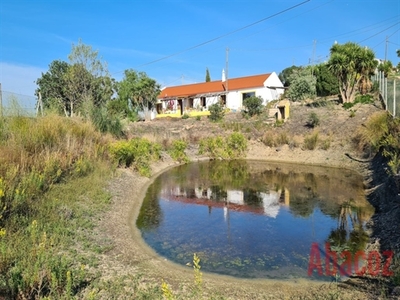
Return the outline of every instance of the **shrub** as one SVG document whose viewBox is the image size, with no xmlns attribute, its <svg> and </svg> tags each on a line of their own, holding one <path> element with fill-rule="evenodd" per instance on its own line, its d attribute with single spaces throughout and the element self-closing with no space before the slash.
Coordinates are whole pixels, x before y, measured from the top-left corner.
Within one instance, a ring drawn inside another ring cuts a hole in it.
<svg viewBox="0 0 400 300">
<path fill-rule="evenodd" d="M 320 148 L 323 150 L 328 150 L 330 148 L 331 142 L 329 138 L 325 139 L 320 141 Z"/>
<path fill-rule="evenodd" d="M 243 157 L 247 148 L 247 140 L 241 133 L 235 132 L 225 138 L 220 136 L 212 137 L 205 138 L 200 141 L 199 148 L 199 154 L 203 155 L 207 155 L 212 158 L 227 159 L 233 159 Z"/>
<path fill-rule="evenodd" d="M 364 95 L 359 95 L 356 97 L 354 102 L 357 103 L 366 104 L 370 104 L 374 103 L 374 99 L 372 95 L 368 94 Z"/>
<path fill-rule="evenodd" d="M 246 110 L 244 113 L 245 115 L 249 115 L 251 117 L 255 115 L 259 115 L 262 111 L 262 107 L 263 99 L 260 97 L 253 96 L 246 98 L 243 100 L 243 104 L 246 108 Z"/>
<path fill-rule="evenodd" d="M 247 149 L 247 141 L 243 134 L 236 132 L 234 132 L 226 138 L 226 151 L 228 152 L 229 158 L 238 158 L 244 155 L 244 154 Z"/>
<path fill-rule="evenodd" d="M 304 144 L 303 144 L 305 149 L 310 150 L 314 150 L 316 148 L 318 141 L 318 132 L 315 132 L 310 135 L 306 136 L 304 140 Z"/>
<path fill-rule="evenodd" d="M 289 138 L 286 132 L 282 132 L 277 136 L 276 141 L 276 143 L 279 145 L 289 144 Z"/>
<path fill-rule="evenodd" d="M 351 108 L 358 103 L 363 104 L 372 104 L 374 101 L 374 99 L 372 95 L 367 94 L 365 95 L 359 95 L 355 98 L 354 102 L 351 102 L 343 103 L 342 107 L 345 109 L 349 109 Z"/>
<path fill-rule="evenodd" d="M 266 132 L 263 136 L 262 138 L 262 142 L 267 146 L 269 147 L 273 147 L 277 145 L 275 141 L 275 139 L 274 135 L 270 132 Z"/>
<path fill-rule="evenodd" d="M 132 166 L 143 176 L 150 176 L 150 164 L 151 162 L 159 159 L 160 157 L 161 145 L 154 143 L 152 143 L 146 139 L 142 138 L 135 138 L 129 141 L 118 141 L 110 144 L 109 150 L 111 154 L 118 163 L 118 165 L 124 167 L 128 167 Z"/>
<path fill-rule="evenodd" d="M 168 151 L 172 158 L 177 161 L 186 163 L 190 160 L 185 152 L 185 151 L 188 145 L 184 140 L 174 140 L 172 144 L 172 148 Z"/>
<path fill-rule="evenodd" d="M 182 119 L 188 119 L 190 117 L 189 114 L 185 113 L 182 115 Z"/>
<path fill-rule="evenodd" d="M 224 139 L 220 136 L 215 136 L 217 137 L 210 137 L 202 139 L 199 144 L 199 154 L 202 155 L 207 155 L 212 158 L 215 158 L 228 159 L 227 153 L 225 150 L 225 143 Z"/>
<path fill-rule="evenodd" d="M 216 122 L 217 122 L 223 119 L 225 113 L 224 109 L 220 103 L 216 103 L 209 106 L 209 109 L 210 113 L 209 117 L 211 121 Z"/>
<path fill-rule="evenodd" d="M 347 103 L 343 103 L 342 107 L 347 110 L 348 109 L 352 108 L 356 103 L 354 102 L 345 102 Z"/>
<path fill-rule="evenodd" d="M 96 107 L 91 110 L 91 120 L 94 125 L 96 129 L 103 133 L 104 133 L 108 132 L 117 137 L 119 137 L 123 134 L 121 121 L 119 116 L 116 114 L 110 114 L 105 107 Z"/>
<path fill-rule="evenodd" d="M 313 128 L 319 125 L 320 123 L 319 117 L 318 116 L 315 112 L 311 112 L 308 118 L 307 122 L 307 126 Z"/>
</svg>

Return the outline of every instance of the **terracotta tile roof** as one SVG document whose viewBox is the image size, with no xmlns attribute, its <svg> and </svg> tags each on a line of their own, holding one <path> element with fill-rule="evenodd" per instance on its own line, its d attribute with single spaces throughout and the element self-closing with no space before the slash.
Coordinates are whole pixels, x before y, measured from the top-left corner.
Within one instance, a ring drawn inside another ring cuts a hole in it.
<svg viewBox="0 0 400 300">
<path fill-rule="evenodd" d="M 215 81 L 192 84 L 177 86 L 167 87 L 163 89 L 158 97 L 159 99 L 175 97 L 186 97 L 193 96 L 201 94 L 206 94 L 221 93 L 225 92 L 226 88 L 226 82 L 219 81 Z M 261 75 L 246 76 L 248 77 L 233 78 L 228 80 L 228 90 L 239 90 L 252 88 L 263 87 L 264 82 L 271 74 L 259 74 Z"/>
</svg>

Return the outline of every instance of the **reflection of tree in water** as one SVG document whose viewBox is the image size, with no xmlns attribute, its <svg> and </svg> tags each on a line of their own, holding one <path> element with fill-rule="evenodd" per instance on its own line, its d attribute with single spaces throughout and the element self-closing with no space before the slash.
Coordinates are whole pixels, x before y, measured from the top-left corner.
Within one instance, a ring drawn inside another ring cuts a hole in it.
<svg viewBox="0 0 400 300">
<path fill-rule="evenodd" d="M 244 202 L 248 205 L 258 206 L 263 203 L 263 200 L 261 196 L 259 191 L 251 188 L 245 188 L 244 190 L 243 188 L 243 193 L 244 197 L 243 198 Z"/>
<path fill-rule="evenodd" d="M 318 205 L 318 200 L 312 192 L 313 191 L 306 190 L 309 192 L 304 194 L 299 194 L 297 193 L 293 195 L 290 199 L 290 212 L 295 216 L 305 217 L 305 218 L 310 216 L 313 212 L 316 205 Z"/>
<path fill-rule="evenodd" d="M 162 211 L 159 202 L 158 195 L 162 185 L 162 181 L 158 178 L 150 186 L 143 201 L 138 218 L 136 224 L 139 229 L 152 229 L 157 228 L 160 224 L 162 220 Z"/>
<path fill-rule="evenodd" d="M 240 188 L 244 187 L 249 184 L 249 178 L 250 176 L 248 166 L 246 161 L 236 160 L 230 161 L 214 161 L 210 162 L 208 170 L 202 170 L 208 173 L 210 181 L 226 188 L 230 187 L 233 188 Z"/>
<path fill-rule="evenodd" d="M 318 181 L 315 175 L 311 173 L 307 173 L 302 176 L 304 176 L 305 186 L 306 186 L 308 190 L 315 191 L 316 191 L 318 187 L 317 182 Z"/>
<path fill-rule="evenodd" d="M 335 247 L 339 249 L 348 250 L 354 253 L 364 248 L 368 239 L 368 235 L 365 230 L 363 224 L 363 213 L 362 208 L 353 206 L 352 203 L 352 199 L 349 202 L 342 205 L 339 208 L 338 228 L 331 231 L 327 241 L 331 243 L 331 247 Z"/>
<path fill-rule="evenodd" d="M 217 201 L 226 201 L 227 197 L 227 190 L 222 187 L 218 185 L 214 185 L 210 187 L 211 191 L 211 199 Z"/>
</svg>

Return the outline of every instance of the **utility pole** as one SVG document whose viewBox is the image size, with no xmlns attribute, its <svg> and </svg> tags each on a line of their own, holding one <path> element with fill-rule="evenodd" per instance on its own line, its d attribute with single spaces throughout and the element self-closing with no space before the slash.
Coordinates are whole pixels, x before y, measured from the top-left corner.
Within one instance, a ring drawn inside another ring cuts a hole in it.
<svg viewBox="0 0 400 300">
<path fill-rule="evenodd" d="M 387 59 L 387 55 L 388 43 L 388 36 L 386 36 L 385 51 L 385 63 Z"/>
<path fill-rule="evenodd" d="M 316 44 L 316 40 L 314 40 L 313 43 L 313 48 L 312 59 L 311 74 L 312 76 L 313 74 L 315 59 Z"/>
<path fill-rule="evenodd" d="M 227 94 L 229 90 L 228 89 L 228 80 L 229 76 L 228 75 L 229 59 L 229 48 L 226 48 L 226 75 L 225 73 L 226 79 L 226 88 Z"/>
<path fill-rule="evenodd" d="M 0 117 L 4 116 L 3 115 L 2 99 L 2 93 L 1 82 L 0 85 Z"/>
</svg>

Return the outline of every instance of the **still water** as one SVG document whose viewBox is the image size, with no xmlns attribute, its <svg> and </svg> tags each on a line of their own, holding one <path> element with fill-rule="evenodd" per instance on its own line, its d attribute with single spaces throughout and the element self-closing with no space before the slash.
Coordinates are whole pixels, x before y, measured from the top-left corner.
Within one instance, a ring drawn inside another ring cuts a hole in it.
<svg viewBox="0 0 400 300">
<path fill-rule="evenodd" d="M 364 247 L 368 237 L 365 224 L 373 214 L 373 209 L 365 199 L 364 190 L 361 176 L 348 170 L 297 165 L 269 163 L 254 161 L 213 161 L 209 162 L 192 163 L 174 168 L 160 175 L 148 189 L 136 225 L 141 231 L 143 239 L 159 254 L 177 263 L 184 265 L 191 264 L 194 252 L 200 257 L 202 270 L 222 274 L 246 278 L 272 278 L 281 279 L 306 278 L 312 242 L 317 243 L 323 248 L 326 243 L 330 243 L 332 249 L 345 249 L 354 252 Z M 321 279 L 319 275 L 313 274 L 314 279 Z"/>
</svg>

